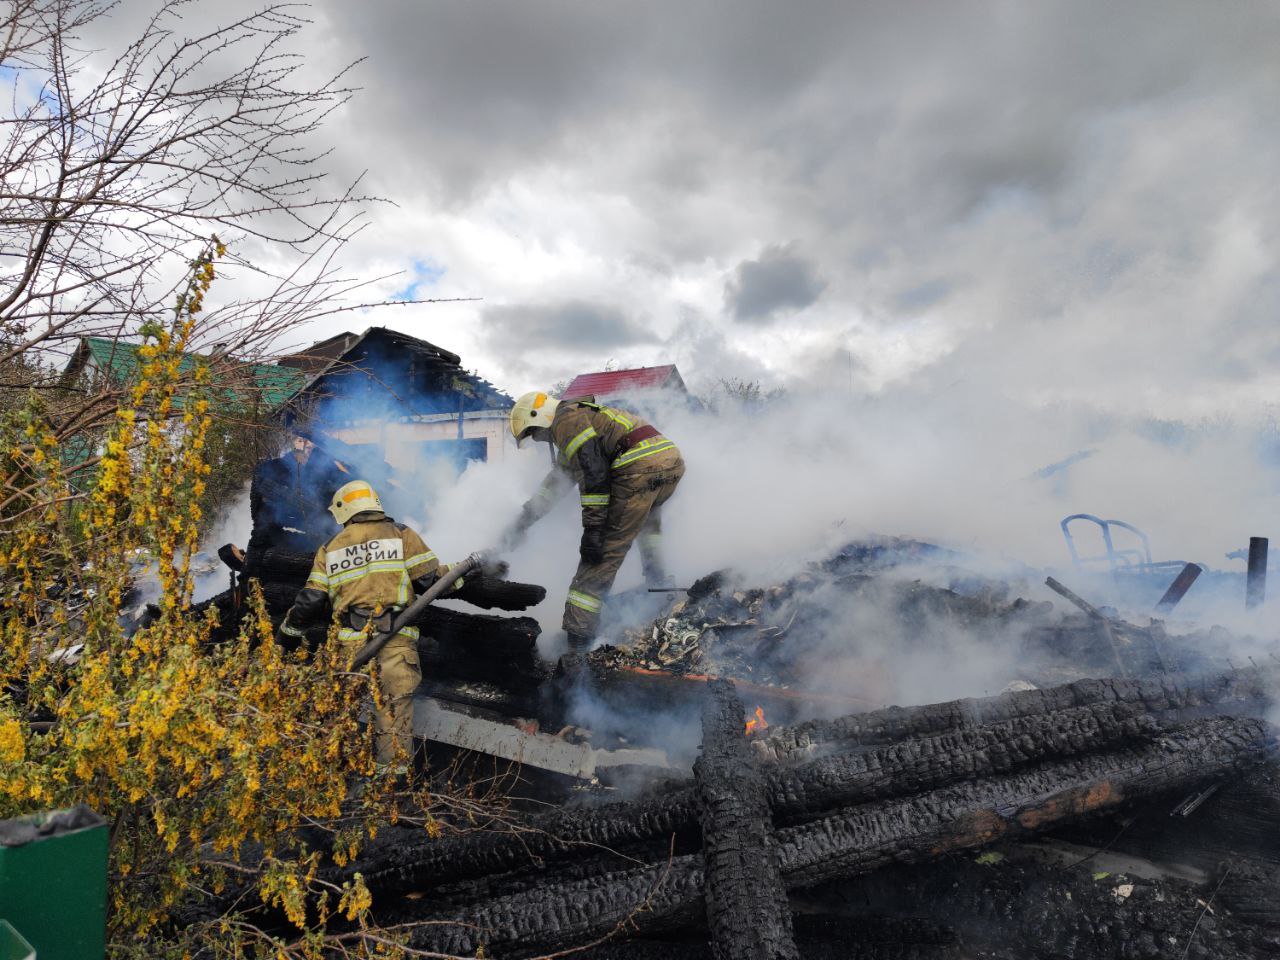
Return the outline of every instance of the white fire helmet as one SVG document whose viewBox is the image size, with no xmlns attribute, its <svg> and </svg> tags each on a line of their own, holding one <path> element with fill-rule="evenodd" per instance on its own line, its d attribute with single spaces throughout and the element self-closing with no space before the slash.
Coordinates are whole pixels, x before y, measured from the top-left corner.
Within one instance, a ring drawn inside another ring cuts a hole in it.
<svg viewBox="0 0 1280 960">
<path fill-rule="evenodd" d="M 560 401 L 543 392 L 529 392 L 520 397 L 513 406 L 510 415 L 510 426 L 512 434 L 519 446 L 531 430 L 537 428 L 549 428 Z"/>
<path fill-rule="evenodd" d="M 332 502 L 328 509 L 338 523 L 344 525 L 355 515 L 365 511 L 383 511 L 383 507 L 376 491 L 364 480 L 355 480 L 340 487 L 334 494 Z"/>
</svg>

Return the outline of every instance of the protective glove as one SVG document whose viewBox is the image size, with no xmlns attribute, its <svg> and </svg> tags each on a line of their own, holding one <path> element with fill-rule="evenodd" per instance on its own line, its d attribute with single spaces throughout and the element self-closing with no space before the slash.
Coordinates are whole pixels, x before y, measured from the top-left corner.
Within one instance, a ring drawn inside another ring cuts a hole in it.
<svg viewBox="0 0 1280 960">
<path fill-rule="evenodd" d="M 293 626 L 290 622 L 290 618 L 287 614 L 275 632 L 274 640 L 278 645 L 288 646 L 305 640 L 305 631 Z"/>
<path fill-rule="evenodd" d="M 604 525 L 584 526 L 580 546 L 580 556 L 583 563 L 593 565 L 601 563 L 604 557 Z"/>
<path fill-rule="evenodd" d="M 531 503 L 526 502 L 523 506 L 517 519 L 503 534 L 498 545 L 498 552 L 509 552 L 519 546 L 524 540 L 528 530 L 539 519 Z"/>
</svg>

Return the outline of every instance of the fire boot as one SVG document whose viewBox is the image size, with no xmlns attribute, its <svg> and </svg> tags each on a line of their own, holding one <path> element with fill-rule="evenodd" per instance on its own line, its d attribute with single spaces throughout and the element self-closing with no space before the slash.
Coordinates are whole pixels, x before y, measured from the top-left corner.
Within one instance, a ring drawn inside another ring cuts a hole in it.
<svg viewBox="0 0 1280 960">
<path fill-rule="evenodd" d="M 590 636 L 567 631 L 568 652 L 579 655 L 585 655 L 590 648 L 595 638 Z"/>
</svg>

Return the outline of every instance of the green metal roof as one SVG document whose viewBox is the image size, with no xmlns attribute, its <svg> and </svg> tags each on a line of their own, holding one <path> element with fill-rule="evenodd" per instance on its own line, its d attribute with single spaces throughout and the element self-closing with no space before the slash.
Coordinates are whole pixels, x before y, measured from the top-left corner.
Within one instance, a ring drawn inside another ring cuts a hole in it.
<svg viewBox="0 0 1280 960">
<path fill-rule="evenodd" d="M 133 378 L 140 364 L 138 353 L 140 344 L 119 340 L 84 336 L 81 345 L 102 375 L 116 385 L 126 384 Z M 308 379 L 301 370 L 273 365 L 244 363 L 237 365 L 237 370 L 247 374 L 252 386 L 266 406 L 274 408 L 286 402 L 304 386 Z M 198 354 L 184 354 L 179 366 L 180 372 L 186 373 L 194 370 L 198 361 L 205 358 Z"/>
</svg>

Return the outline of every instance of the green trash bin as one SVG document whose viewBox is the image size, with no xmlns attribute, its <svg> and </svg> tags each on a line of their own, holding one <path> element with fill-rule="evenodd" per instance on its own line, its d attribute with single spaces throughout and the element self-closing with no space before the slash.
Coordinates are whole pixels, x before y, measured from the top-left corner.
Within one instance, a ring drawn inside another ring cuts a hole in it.
<svg viewBox="0 0 1280 960">
<path fill-rule="evenodd" d="M 108 833 L 105 820 L 83 805 L 74 808 L 0 821 L 0 914 L 34 950 L 37 960 L 102 960 L 105 953 L 105 927 Z M 10 954 L 0 952 L 0 960 L 9 960 Z"/>
<path fill-rule="evenodd" d="M 0 919 L 0 960 L 36 960 L 36 954 L 33 947 L 6 920 Z"/>
</svg>

